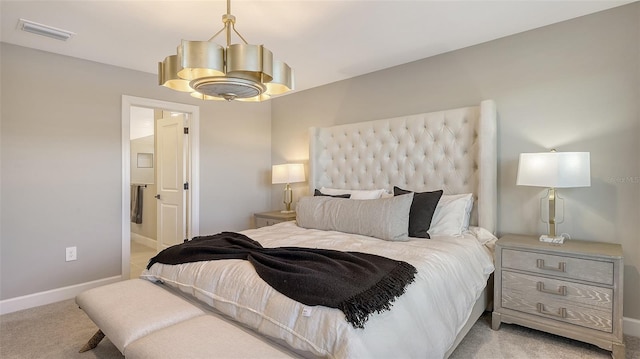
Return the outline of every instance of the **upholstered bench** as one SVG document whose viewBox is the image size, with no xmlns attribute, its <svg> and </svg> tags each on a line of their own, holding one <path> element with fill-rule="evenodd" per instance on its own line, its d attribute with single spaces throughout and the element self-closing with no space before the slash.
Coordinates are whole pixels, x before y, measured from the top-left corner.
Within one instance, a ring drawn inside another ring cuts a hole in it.
<svg viewBox="0 0 640 359">
<path fill-rule="evenodd" d="M 124 354 L 127 359 L 192 358 L 223 358 L 227 359 L 258 358 L 294 358 L 295 356 L 276 346 L 266 342 L 255 335 L 219 318 L 209 315 L 204 315 L 165 328 L 144 337 L 132 343 L 125 348 Z"/>
<path fill-rule="evenodd" d="M 140 279 L 133 279 L 96 288 L 83 292 L 76 297 L 76 302 L 87 314 L 98 327 L 98 331 L 81 350 L 81 352 L 95 348 L 105 335 L 128 358 L 202 358 L 207 357 L 242 358 L 293 358 L 295 355 L 247 330 L 203 310 L 183 298 L 148 281 Z"/>
</svg>

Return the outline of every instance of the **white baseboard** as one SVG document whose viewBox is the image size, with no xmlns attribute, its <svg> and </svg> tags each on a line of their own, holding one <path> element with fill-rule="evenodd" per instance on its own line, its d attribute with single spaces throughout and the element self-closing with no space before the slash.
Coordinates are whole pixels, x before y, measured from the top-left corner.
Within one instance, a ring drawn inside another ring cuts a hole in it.
<svg viewBox="0 0 640 359">
<path fill-rule="evenodd" d="M 636 337 L 640 337 L 640 320 L 632 318 L 624 317 L 623 320 L 623 334 Z"/>
<path fill-rule="evenodd" d="M 140 244 L 155 250 L 157 247 L 157 242 L 156 240 L 133 232 L 131 232 L 131 239 L 132 241 Z"/>
<path fill-rule="evenodd" d="M 122 280 L 122 276 L 115 276 L 107 278 L 60 288 L 13 298 L 0 301 L 0 315 L 15 312 L 20 310 L 27 309 L 52 303 L 73 298 L 84 291 L 93 288 L 117 282 Z"/>
</svg>

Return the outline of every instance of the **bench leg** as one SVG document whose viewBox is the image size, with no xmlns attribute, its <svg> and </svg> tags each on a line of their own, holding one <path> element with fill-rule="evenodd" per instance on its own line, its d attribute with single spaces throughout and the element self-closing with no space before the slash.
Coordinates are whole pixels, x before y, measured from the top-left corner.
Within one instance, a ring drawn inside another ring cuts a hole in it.
<svg viewBox="0 0 640 359">
<path fill-rule="evenodd" d="M 94 349 L 100 342 L 105 336 L 105 334 L 100 330 L 98 330 L 84 346 L 80 349 L 79 353 L 81 353 Z"/>
</svg>

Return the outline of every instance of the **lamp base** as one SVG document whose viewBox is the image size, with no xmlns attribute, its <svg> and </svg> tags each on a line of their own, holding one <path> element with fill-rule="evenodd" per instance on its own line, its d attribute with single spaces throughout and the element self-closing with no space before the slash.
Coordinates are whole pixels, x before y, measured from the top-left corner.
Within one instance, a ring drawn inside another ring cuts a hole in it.
<svg viewBox="0 0 640 359">
<path fill-rule="evenodd" d="M 556 236 L 552 237 L 547 235 L 541 235 L 539 239 L 542 242 L 557 244 L 563 244 L 563 243 L 565 239 L 563 236 Z"/>
<path fill-rule="evenodd" d="M 292 210 L 281 210 L 280 213 L 293 213 L 296 211 Z"/>
</svg>

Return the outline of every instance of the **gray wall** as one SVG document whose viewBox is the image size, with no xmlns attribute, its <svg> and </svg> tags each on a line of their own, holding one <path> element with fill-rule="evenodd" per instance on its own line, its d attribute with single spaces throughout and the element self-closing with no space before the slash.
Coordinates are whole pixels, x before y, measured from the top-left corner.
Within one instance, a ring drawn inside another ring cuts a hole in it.
<svg viewBox="0 0 640 359">
<path fill-rule="evenodd" d="M 121 208 L 121 94 L 199 105 L 201 109 L 201 165 L 200 233 L 250 228 L 252 212 L 281 207 L 282 188 L 269 184 L 270 165 L 308 159 L 307 128 L 376 119 L 470 105 L 488 97 L 497 101 L 499 113 L 499 232 L 540 233 L 546 231 L 538 219 L 537 198 L 543 190 L 514 186 L 518 153 L 548 150 L 553 147 L 561 151 L 591 151 L 592 161 L 592 187 L 561 190 L 566 202 L 566 220 L 558 228 L 577 239 L 622 243 L 625 255 L 625 316 L 640 319 L 640 235 L 640 2 L 349 80 L 281 97 L 265 103 L 201 102 L 157 86 L 153 75 L 1 43 L 0 177 L 0 299 L 12 298 L 121 274 L 120 212 Z M 78 262 L 64 262 L 64 247 L 78 245 Z M 303 185 L 295 185 L 297 194 L 307 192 Z"/>
<path fill-rule="evenodd" d="M 270 103 L 255 104 L 199 101 L 158 86 L 154 75 L 29 49 L 1 43 L 1 138 L 0 299 L 7 299 L 114 276 L 121 275 L 121 181 L 122 175 L 121 152 L 121 98 L 122 94 L 200 106 L 200 234 L 215 233 L 224 230 L 242 230 L 252 226 L 251 213 L 270 209 L 270 185 L 265 175 L 270 169 L 271 160 L 270 151 Z M 79 260 L 66 263 L 64 254 L 66 246 L 77 246 Z"/>
<path fill-rule="evenodd" d="M 592 187 L 559 190 L 565 200 L 565 222 L 558 226 L 560 233 L 568 233 L 575 239 L 621 243 L 625 254 L 624 316 L 640 319 L 640 183 L 640 2 L 538 29 L 415 62 L 275 99 L 272 105 L 272 158 L 274 164 L 308 159 L 307 128 L 371 120 L 478 104 L 482 99 L 495 99 L 498 107 L 499 205 L 498 233 L 546 234 L 546 226 L 540 222 L 538 198 L 544 194 L 542 188 L 516 187 L 515 179 L 519 153 L 547 151 L 552 148 L 562 151 L 591 151 Z M 273 188 L 272 207 L 281 206 L 281 188 Z M 298 187 L 298 195 L 306 193 L 306 189 Z"/>
</svg>

